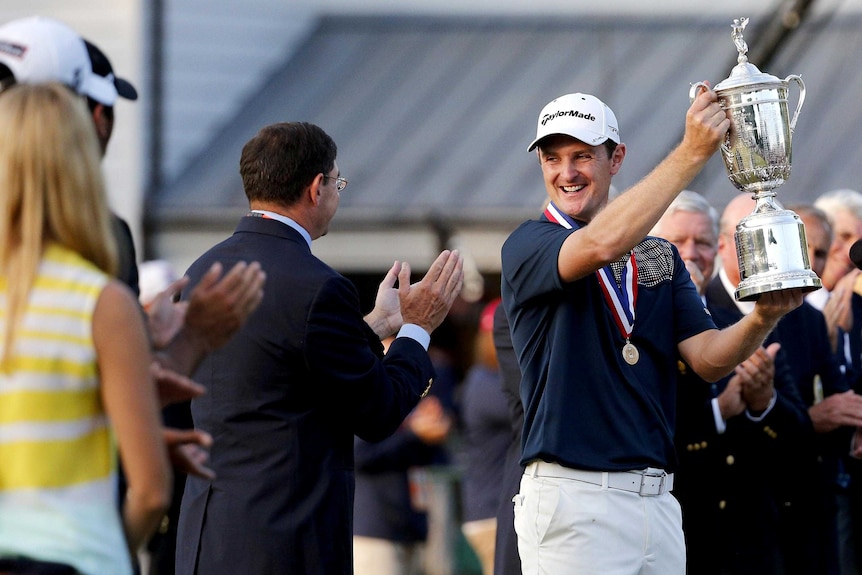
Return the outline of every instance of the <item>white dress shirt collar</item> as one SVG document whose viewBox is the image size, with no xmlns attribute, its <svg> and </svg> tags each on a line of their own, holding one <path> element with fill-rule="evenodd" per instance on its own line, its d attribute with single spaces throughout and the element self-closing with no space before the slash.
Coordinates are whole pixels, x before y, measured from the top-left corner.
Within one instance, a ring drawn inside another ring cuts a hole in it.
<svg viewBox="0 0 862 575">
<path fill-rule="evenodd" d="M 311 248 L 312 240 L 309 232 L 296 222 L 290 218 L 281 214 L 265 210 L 251 210 L 252 213 L 260 214 L 270 219 L 276 220 L 294 229 L 302 235 L 310 248 Z"/>
<path fill-rule="evenodd" d="M 755 302 L 745 301 L 738 301 L 734 296 L 736 288 L 729 279 L 723 267 L 719 271 L 719 276 L 723 286 L 741 313 L 745 315 L 749 314 L 754 310 Z"/>
</svg>

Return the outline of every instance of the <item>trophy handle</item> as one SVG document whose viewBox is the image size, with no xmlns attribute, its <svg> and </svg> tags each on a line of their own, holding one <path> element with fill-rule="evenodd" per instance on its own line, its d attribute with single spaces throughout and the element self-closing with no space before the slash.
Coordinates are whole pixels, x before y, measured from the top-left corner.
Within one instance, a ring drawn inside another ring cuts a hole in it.
<svg viewBox="0 0 862 575">
<path fill-rule="evenodd" d="M 691 85 L 690 92 L 689 91 L 690 102 L 693 103 L 697 96 L 700 88 L 708 91 L 709 87 L 705 82 L 698 82 Z M 732 153 L 729 145 L 730 131 L 725 134 L 725 138 L 720 147 L 725 156 L 728 156 Z"/>
<path fill-rule="evenodd" d="M 701 87 L 708 91 L 709 88 L 706 83 L 702 82 L 698 82 L 691 85 L 689 95 L 690 101 L 692 104 L 698 95 L 698 91 Z"/>
<path fill-rule="evenodd" d="M 797 75 L 788 75 L 784 81 L 786 82 L 795 81 L 798 85 L 800 90 L 799 99 L 793 116 L 788 127 L 792 136 L 797 119 L 804 102 L 806 93 L 806 89 L 801 77 Z"/>
</svg>

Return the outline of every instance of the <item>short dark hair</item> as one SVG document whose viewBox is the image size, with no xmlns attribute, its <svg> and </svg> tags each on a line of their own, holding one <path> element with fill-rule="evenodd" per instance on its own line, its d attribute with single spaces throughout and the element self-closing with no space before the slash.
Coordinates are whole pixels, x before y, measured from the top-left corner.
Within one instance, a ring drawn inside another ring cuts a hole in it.
<svg viewBox="0 0 862 575">
<path fill-rule="evenodd" d="M 290 122 L 270 125 L 263 128 L 243 147 L 240 162 L 240 173 L 247 198 L 251 201 L 264 201 L 287 205 L 295 203 L 318 174 L 328 174 L 334 167 L 337 154 L 337 147 L 332 138 L 316 125 L 305 122 Z"/>
</svg>

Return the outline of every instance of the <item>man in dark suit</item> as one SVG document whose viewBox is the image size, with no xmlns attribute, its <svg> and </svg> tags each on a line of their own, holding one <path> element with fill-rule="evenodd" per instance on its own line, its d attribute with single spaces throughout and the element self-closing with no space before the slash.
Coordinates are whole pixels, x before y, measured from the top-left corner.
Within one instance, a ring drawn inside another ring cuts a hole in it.
<svg viewBox="0 0 862 575">
<path fill-rule="evenodd" d="M 687 572 L 699 575 L 777 574 L 786 573 L 779 534 L 781 500 L 775 485 L 787 481 L 775 471 L 787 469 L 781 458 L 798 460 L 801 456 L 794 452 L 811 439 L 813 432 L 786 363 L 774 360 L 779 346 L 772 345 L 759 351 L 740 366 L 734 374 L 713 384 L 706 383 L 680 361 L 680 380 L 677 390 L 678 413 L 675 439 L 680 465 L 674 493 L 681 503 L 687 551 Z M 651 233 L 669 240 L 677 247 L 718 327 L 724 327 L 738 321 L 743 314 L 718 277 L 712 280 L 719 241 L 717 213 L 699 194 L 685 190 L 675 199 Z M 722 262 L 726 268 L 736 265 L 735 253 L 730 252 L 731 261 L 724 255 Z M 733 247 L 734 220 L 730 225 L 730 247 Z M 788 315 L 778 325 L 786 325 Z"/>
<path fill-rule="evenodd" d="M 841 455 L 836 460 L 836 473 L 832 485 L 838 531 L 840 572 L 845 575 L 862 573 L 862 459 L 862 413 L 858 404 L 862 387 L 862 293 L 860 282 L 862 274 L 850 258 L 850 248 L 862 238 L 862 192 L 850 189 L 836 189 L 821 194 L 814 203 L 817 212 L 803 206 L 794 206 L 805 224 L 808 241 L 812 244 L 811 229 L 828 228 L 829 239 L 815 235 L 814 240 L 821 240 L 817 246 L 820 251 L 827 250 L 822 277 L 823 289 L 809 295 L 806 299 L 825 314 L 837 359 L 846 370 L 848 381 L 856 392 L 826 398 L 836 400 L 827 410 L 833 414 L 844 414 L 844 424 L 858 427 L 855 453 Z"/>
<path fill-rule="evenodd" d="M 208 356 L 195 376 L 209 392 L 191 403 L 195 424 L 210 431 L 215 440 L 210 459 L 216 479 L 189 478 L 182 501 L 177 548 L 177 573 L 182 574 L 352 574 L 352 521 L 354 492 L 353 435 L 372 442 L 388 437 L 427 392 L 434 375 L 427 351 L 431 331 L 441 324 L 463 283 L 463 260 L 457 252 L 443 251 L 420 282 L 411 286 L 409 265 L 396 262 L 379 287 L 374 310 L 363 319 L 355 286 L 312 254 L 310 242 L 326 233 L 347 181 L 341 177 L 336 162 L 336 145 L 322 129 L 309 123 L 282 123 L 265 127 L 244 146 L 239 167 L 251 210 L 239 223 L 234 235 L 209 250 L 189 268 L 192 287 L 213 261 L 258 260 L 268 277 L 264 301 L 228 345 Z M 384 358 L 381 339 L 398 332 Z"/>
<path fill-rule="evenodd" d="M 727 432 L 700 450 L 690 450 L 684 457 L 695 471 L 712 468 L 711 478 L 721 480 L 723 484 L 709 484 L 722 500 L 712 501 L 705 513 L 689 515 L 695 521 L 706 519 L 713 528 L 723 528 L 737 538 L 741 552 L 732 573 L 835 573 L 835 544 L 821 466 L 829 444 L 850 446 L 849 430 L 827 434 L 817 422 L 812 423 L 819 399 L 846 391 L 847 384 L 833 359 L 823 315 L 806 303 L 782 318 L 766 341 L 782 345 L 776 361 L 772 407 L 754 417 L 734 418 L 727 422 Z M 752 304 L 736 302 L 733 293 L 740 280 L 733 234 L 739 221 L 753 211 L 754 203 L 748 194 L 741 194 L 732 200 L 724 211 L 718 245 L 723 267 L 706 289 L 706 302 L 717 324 L 738 321 Z M 680 437 L 686 446 L 698 445 L 696 439 Z M 765 540 L 753 546 L 759 536 Z"/>
</svg>

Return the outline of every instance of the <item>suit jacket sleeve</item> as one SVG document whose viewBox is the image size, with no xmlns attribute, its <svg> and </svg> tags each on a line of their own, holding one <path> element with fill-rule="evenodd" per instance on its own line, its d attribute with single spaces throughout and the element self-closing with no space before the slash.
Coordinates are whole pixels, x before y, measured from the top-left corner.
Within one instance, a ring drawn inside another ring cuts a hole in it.
<svg viewBox="0 0 862 575">
<path fill-rule="evenodd" d="M 713 393 L 711 384 L 705 381 L 695 374 L 687 364 L 679 360 L 680 376 L 677 383 L 677 424 L 675 438 L 678 450 L 682 452 L 696 452 L 712 444 L 718 434 L 712 405 Z"/>
<path fill-rule="evenodd" d="M 761 444 L 766 453 L 774 454 L 779 460 L 785 457 L 799 458 L 800 452 L 813 453 L 814 429 L 790 368 L 780 351 L 775 362 L 774 386 L 776 394 L 776 400 L 772 409 L 760 421 L 753 421 L 743 413 L 729 422 L 727 426 L 740 425 L 753 429 L 754 433 L 750 436 L 754 442 Z"/>
<path fill-rule="evenodd" d="M 396 471 L 403 471 L 413 466 L 424 466 L 434 463 L 436 452 L 436 447 L 425 444 L 409 429 L 401 428 L 387 438 L 379 442 L 373 443 L 356 438 L 354 444 L 355 464 L 357 472 L 376 473 Z"/>
<path fill-rule="evenodd" d="M 345 277 L 334 276 L 322 284 L 310 308 L 306 328 L 306 337 L 303 351 L 310 373 L 318 375 L 321 401 L 330 403 L 339 418 L 350 423 L 354 433 L 366 441 L 379 441 L 394 432 L 408 413 L 413 409 L 432 380 L 434 373 L 428 354 L 421 344 L 409 338 L 396 338 L 385 357 L 381 359 L 379 355 L 380 343 L 365 323 L 360 313 L 359 300 L 355 287 Z"/>
</svg>

